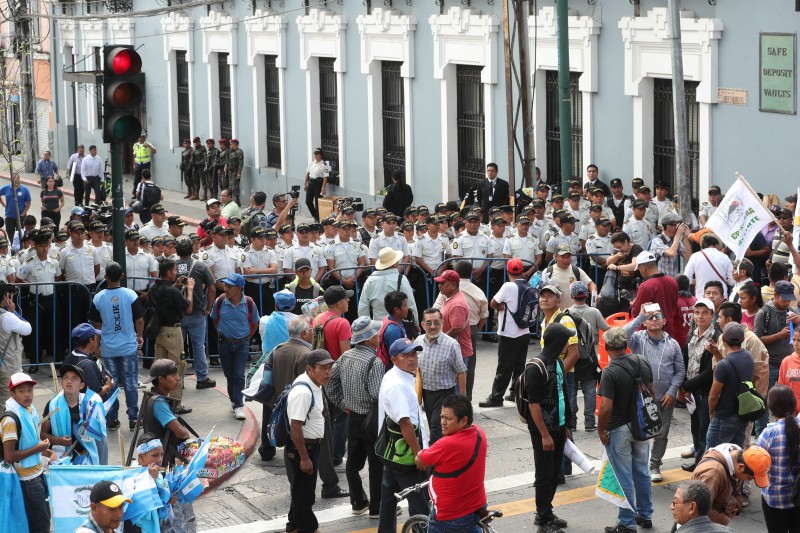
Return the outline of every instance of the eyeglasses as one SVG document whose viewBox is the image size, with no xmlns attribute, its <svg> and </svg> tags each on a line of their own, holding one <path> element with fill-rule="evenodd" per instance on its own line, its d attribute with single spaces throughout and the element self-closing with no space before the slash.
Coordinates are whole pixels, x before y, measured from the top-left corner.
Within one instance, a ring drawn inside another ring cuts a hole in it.
<svg viewBox="0 0 800 533">
<path fill-rule="evenodd" d="M 438 320 L 434 321 L 424 321 L 423 324 L 427 326 L 440 326 L 442 325 L 442 321 L 441 320 Z"/>
<path fill-rule="evenodd" d="M 661 314 L 655 314 L 651 316 L 647 319 L 652 321 L 655 320 L 660 320 L 664 318 L 665 317 Z"/>
<path fill-rule="evenodd" d="M 674 499 L 672 501 L 672 505 L 675 506 L 681 505 L 686 503 L 680 500 Z"/>
</svg>

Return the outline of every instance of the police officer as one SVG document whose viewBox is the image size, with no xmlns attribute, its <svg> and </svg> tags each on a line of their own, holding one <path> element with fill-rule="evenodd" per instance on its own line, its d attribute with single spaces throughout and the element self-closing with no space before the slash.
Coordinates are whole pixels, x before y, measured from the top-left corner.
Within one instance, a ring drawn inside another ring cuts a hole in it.
<svg viewBox="0 0 800 533">
<path fill-rule="evenodd" d="M 404 236 L 397 233 L 397 227 L 398 217 L 392 213 L 388 213 L 383 216 L 382 223 L 382 232 L 370 240 L 369 249 L 369 256 L 370 264 L 376 264 L 380 250 L 386 246 L 403 253 L 403 257 L 401 262 L 407 263 L 410 256 L 410 250 L 407 242 Z"/>
<path fill-rule="evenodd" d="M 497 216 L 491 219 L 490 224 L 492 232 L 489 236 L 489 249 L 491 257 L 502 258 L 505 241 L 512 236 L 516 236 L 516 232 L 512 235 L 507 236 L 507 224 L 504 218 Z M 487 295 L 490 301 L 497 293 L 505 281 L 505 269 L 506 261 L 498 260 L 490 262 L 489 271 L 489 291 Z M 493 324 L 493 319 L 496 311 L 489 305 L 488 331 L 495 331 Z M 482 338 L 495 343 L 499 341 L 496 335 L 493 333 Z"/>
<path fill-rule="evenodd" d="M 567 244 L 570 248 L 572 256 L 572 260 L 573 264 L 578 264 L 578 259 L 577 255 L 580 253 L 581 247 L 579 236 L 575 230 L 577 220 L 568 212 L 561 215 L 561 229 L 554 237 L 548 240 L 546 247 L 547 256 L 547 261 L 551 260 L 560 244 Z"/>
<path fill-rule="evenodd" d="M 425 207 L 426 219 L 426 233 L 418 238 L 413 250 L 412 255 L 417 265 L 425 271 L 430 278 L 435 277 L 437 267 L 444 261 L 448 246 L 447 239 L 439 234 L 439 223 L 438 216 L 427 214 L 428 210 Z"/>
<path fill-rule="evenodd" d="M 700 225 L 704 227 L 708 219 L 716 210 L 722 198 L 720 186 L 715 185 L 709 186 L 708 195 L 708 202 L 703 202 L 700 207 L 699 214 L 699 219 Z"/>
<path fill-rule="evenodd" d="M 587 238 L 585 246 L 586 253 L 590 255 L 590 262 L 592 266 L 592 272 L 589 273 L 590 277 L 595 280 L 596 286 L 601 287 L 606 271 L 606 259 L 616 251 L 610 241 L 611 222 L 607 217 L 601 216 L 596 222 L 594 233 Z M 596 268 L 597 276 L 595 276 L 595 266 Z"/>
<path fill-rule="evenodd" d="M 156 260 L 152 255 L 147 253 L 140 249 L 139 244 L 140 236 L 138 230 L 127 230 L 125 233 L 125 239 L 126 251 L 125 255 L 126 263 L 126 278 L 128 281 L 128 287 L 136 292 L 141 296 L 146 292 L 149 286 L 148 278 L 156 278 L 158 271 L 158 265 Z"/>
<path fill-rule="evenodd" d="M 226 173 L 226 168 L 231 150 L 229 147 L 229 143 L 227 139 L 222 138 L 219 140 L 220 148 L 220 152 L 217 159 L 217 184 L 221 190 L 229 187 L 229 185 Z"/>
<path fill-rule="evenodd" d="M 588 221 L 589 215 L 587 212 L 589 205 L 582 202 L 583 199 L 579 191 L 570 191 L 568 198 L 568 202 L 565 208 L 576 220 L 575 232 L 579 234 L 583 224 Z"/>
<path fill-rule="evenodd" d="M 134 168 L 134 180 L 132 196 L 135 197 L 135 193 L 141 180 L 141 174 L 142 170 L 151 168 L 151 162 L 152 156 L 158 152 L 152 144 L 145 140 L 146 137 L 143 131 L 138 138 L 138 142 L 133 144 Z"/>
<path fill-rule="evenodd" d="M 312 271 L 311 276 L 318 282 L 322 279 L 327 269 L 327 262 L 324 256 L 324 249 L 310 242 L 309 238 L 310 232 L 310 226 L 306 223 L 300 223 L 296 228 L 296 242 L 284 252 L 283 262 L 280 269 L 288 274 L 293 274 L 295 262 L 301 258 L 308 259 L 311 265 Z"/>
<path fill-rule="evenodd" d="M 192 156 L 194 151 L 191 145 L 191 141 L 188 139 L 183 139 L 183 150 L 181 156 L 181 160 L 180 169 L 182 173 L 182 181 L 187 185 L 187 194 L 183 199 L 188 199 L 193 196 L 192 179 L 193 164 Z"/>
<path fill-rule="evenodd" d="M 541 260 L 542 250 L 540 244 L 536 238 L 528 233 L 531 224 L 528 216 L 522 215 L 517 218 L 517 235 L 510 237 L 505 241 L 503 249 L 503 256 L 507 258 L 514 258 L 522 260 L 525 268 L 524 275 L 527 278 L 535 272 Z"/>
<path fill-rule="evenodd" d="M 636 200 L 633 205 L 633 215 L 623 226 L 623 231 L 628 234 L 633 244 L 637 244 L 643 248 L 647 246 L 650 240 L 655 233 L 654 227 L 649 220 L 645 216 L 648 205 L 642 200 Z"/>
<path fill-rule="evenodd" d="M 328 244 L 332 244 L 338 235 L 338 231 L 336 227 L 336 219 L 332 215 L 323 219 L 320 224 L 321 224 L 323 232 L 320 236 L 317 243 L 320 246 L 324 249 Z"/>
<path fill-rule="evenodd" d="M 231 139 L 231 146 L 229 155 L 226 164 L 225 171 L 228 176 L 227 180 L 228 184 L 225 188 L 230 188 L 233 200 L 237 205 L 241 205 L 240 198 L 240 181 L 244 163 L 244 153 L 239 147 L 239 141 L 236 139 Z"/>
<path fill-rule="evenodd" d="M 218 193 L 217 163 L 220 151 L 215 145 L 215 141 L 212 137 L 206 140 L 206 149 L 204 171 L 204 193 L 203 200 L 210 198 L 217 198 Z"/>
<path fill-rule="evenodd" d="M 40 355 L 43 350 L 57 354 L 62 354 L 65 348 L 62 337 L 54 334 L 54 285 L 56 278 L 62 274 L 58 259 L 49 255 L 50 243 L 53 234 L 46 230 L 34 230 L 31 235 L 34 244 L 33 253 L 29 254 L 16 273 L 17 281 L 32 284 L 22 301 L 22 309 L 23 315 L 28 322 L 36 325 L 38 340 L 38 350 L 36 350 L 37 338 L 31 335 L 23 338 L 23 343 L 27 353 Z"/>
<path fill-rule="evenodd" d="M 8 240 L 4 237 L 0 236 L 0 281 L 4 281 L 13 282 L 14 276 L 16 271 L 12 263 L 12 257 L 9 252 L 9 245 Z"/>
<path fill-rule="evenodd" d="M 585 248 L 585 244 L 588 239 L 595 231 L 596 222 L 602 217 L 603 206 L 599 204 L 591 204 L 588 210 L 589 212 L 580 228 L 579 234 L 579 238 L 583 247 Z"/>
<path fill-rule="evenodd" d="M 207 152 L 205 147 L 201 145 L 201 139 L 196 136 L 193 140 L 194 146 L 192 150 L 192 178 L 193 194 L 188 200 L 200 200 L 199 192 L 201 187 L 205 188 L 202 200 L 204 201 L 208 200 L 207 188 L 205 184 L 205 169 Z"/>
<path fill-rule="evenodd" d="M 479 212 L 472 211 L 466 214 L 466 230 L 451 243 L 451 250 L 450 255 L 453 257 L 482 258 L 487 258 L 492 256 L 489 237 L 479 231 L 481 216 Z M 473 267 L 473 280 L 477 285 L 483 287 L 480 283 L 484 279 L 483 275 L 488 267 L 489 261 L 472 261 Z"/>
<path fill-rule="evenodd" d="M 241 265 L 244 258 L 243 252 L 238 252 L 227 246 L 227 236 L 233 232 L 228 228 L 217 224 L 212 231 L 212 245 L 208 247 L 206 251 L 201 254 L 201 259 L 211 270 L 213 276 L 216 281 L 216 286 L 218 293 L 224 292 L 224 285 L 220 280 L 232 273 L 241 273 Z"/>
<path fill-rule="evenodd" d="M 358 227 L 358 237 L 356 240 L 360 241 L 369 250 L 371 239 L 375 238 L 380 232 L 376 225 L 378 218 L 377 210 L 373 208 L 366 208 L 362 214 L 362 225 Z"/>
<path fill-rule="evenodd" d="M 644 185 L 639 188 L 637 195 L 640 200 L 645 203 L 646 206 L 645 217 L 654 229 L 657 227 L 659 218 L 660 219 L 658 205 L 652 199 L 651 191 L 649 187 Z"/>
<path fill-rule="evenodd" d="M 294 244 L 294 227 L 290 224 L 287 223 L 280 226 L 277 231 L 279 238 L 276 242 L 274 249 L 279 267 L 279 272 L 283 271 L 283 266 L 286 253 Z M 283 277 L 280 281 L 288 281 L 288 277 Z"/>
<path fill-rule="evenodd" d="M 626 214 L 631 208 L 631 204 L 633 200 L 632 196 L 624 194 L 622 180 L 618 178 L 615 178 L 610 181 L 611 195 L 608 197 L 607 202 L 608 206 L 611 210 L 617 223 L 620 224 L 626 219 Z"/>
<path fill-rule="evenodd" d="M 356 279 L 360 276 L 362 269 L 355 267 L 363 267 L 366 263 L 366 250 L 361 243 L 351 240 L 351 228 L 356 226 L 355 222 L 344 219 L 338 222 L 339 234 L 339 241 L 328 245 L 324 252 L 324 257 L 327 262 L 328 270 L 332 271 L 330 277 L 347 289 L 355 289 Z M 357 309 L 356 298 L 352 298 L 345 317 L 351 322 L 357 318 Z"/>
<path fill-rule="evenodd" d="M 59 254 L 59 266 L 62 272 L 61 279 L 71 283 L 65 292 L 63 302 L 68 302 L 70 312 L 60 314 L 65 322 L 69 317 L 69 329 L 74 328 L 78 323 L 86 322 L 91 302 L 91 295 L 96 285 L 95 281 L 100 269 L 100 259 L 94 252 L 94 247 L 83 239 L 86 232 L 84 224 L 73 220 L 68 226 L 70 238 Z M 63 327 L 60 331 L 65 331 L 67 327 Z"/>
<path fill-rule="evenodd" d="M 245 278 L 245 294 L 251 297 L 259 308 L 264 312 L 274 308 L 274 277 L 257 275 L 262 274 L 275 275 L 278 271 L 277 259 L 274 251 L 266 246 L 266 228 L 254 227 L 250 232 L 250 245 L 244 252 L 244 259 L 242 267 Z"/>
<path fill-rule="evenodd" d="M 111 246 L 105 242 L 105 232 L 107 228 L 106 224 L 99 220 L 94 220 L 88 223 L 88 230 L 90 237 L 90 241 L 95 253 L 100 261 L 100 269 L 95 281 L 98 283 L 104 279 L 106 266 L 109 262 L 113 261 L 113 252 Z"/>
</svg>

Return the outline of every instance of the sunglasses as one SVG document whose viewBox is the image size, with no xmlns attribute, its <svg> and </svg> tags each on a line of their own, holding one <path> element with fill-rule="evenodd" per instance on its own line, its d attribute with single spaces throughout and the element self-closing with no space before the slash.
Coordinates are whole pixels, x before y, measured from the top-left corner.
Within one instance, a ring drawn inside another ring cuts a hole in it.
<svg viewBox="0 0 800 533">
<path fill-rule="evenodd" d="M 658 314 L 654 314 L 647 319 L 650 320 L 660 320 L 664 318 L 664 314 L 660 314 L 656 313 Z"/>
</svg>

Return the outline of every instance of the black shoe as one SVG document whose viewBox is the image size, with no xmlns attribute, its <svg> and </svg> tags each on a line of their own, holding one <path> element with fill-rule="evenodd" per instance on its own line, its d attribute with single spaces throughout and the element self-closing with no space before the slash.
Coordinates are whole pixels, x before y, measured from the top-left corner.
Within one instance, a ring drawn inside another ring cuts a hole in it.
<svg viewBox="0 0 800 533">
<path fill-rule="evenodd" d="M 491 399 L 487 399 L 487 400 L 479 402 L 479 407 L 483 408 L 496 407 L 502 407 L 503 405 L 503 400 L 495 401 Z"/>
<path fill-rule="evenodd" d="M 221 365 L 218 357 L 212 357 L 211 359 L 210 357 L 209 366 L 212 367 L 220 367 Z"/>
<path fill-rule="evenodd" d="M 597 430 L 597 426 L 593 425 L 589 425 L 591 426 L 585 426 L 585 431 L 588 432 L 595 431 Z"/>
<path fill-rule="evenodd" d="M 555 522 L 549 522 L 538 526 L 537 533 L 564 533 L 562 529 L 558 526 L 557 526 Z"/>
<path fill-rule="evenodd" d="M 321 495 L 322 499 L 331 499 L 349 497 L 350 493 L 337 485 L 335 488 L 327 491 L 322 491 Z"/>
<path fill-rule="evenodd" d="M 636 528 L 627 527 L 620 524 L 613 526 L 609 526 L 605 527 L 604 533 L 637 533 Z"/>
<path fill-rule="evenodd" d="M 637 525 L 645 529 L 651 529 L 653 526 L 652 521 L 651 519 L 647 519 L 639 515 L 636 516 L 636 521 Z"/>
<path fill-rule="evenodd" d="M 120 426 L 121 425 L 119 420 L 109 420 L 107 423 L 107 429 L 112 430 L 117 430 Z"/>
<path fill-rule="evenodd" d="M 697 463 L 690 463 L 692 464 L 687 464 L 681 465 L 681 469 L 685 471 L 690 473 L 694 471 L 697 465 Z"/>
<path fill-rule="evenodd" d="M 492 343 L 499 343 L 499 338 L 497 335 L 491 334 L 493 335 L 488 335 L 483 337 L 485 341 Z"/>
<path fill-rule="evenodd" d="M 135 431 L 137 421 L 135 420 L 129 420 L 129 430 L 131 431 Z M 118 424 L 119 426 L 119 423 Z"/>
<path fill-rule="evenodd" d="M 509 394 L 504 397 L 504 401 L 515 402 L 516 398 L 514 394 Z"/>
<path fill-rule="evenodd" d="M 192 412 L 192 408 L 189 408 L 182 405 L 181 405 L 176 409 L 175 414 L 181 415 L 184 414 L 188 414 Z"/>
<path fill-rule="evenodd" d="M 551 523 L 560 528 L 568 527 L 567 521 L 558 517 L 554 515 L 554 519 L 546 523 Z M 541 524 L 539 516 L 537 512 L 535 515 L 534 524 L 538 526 L 544 524 Z"/>
<path fill-rule="evenodd" d="M 201 380 L 196 383 L 196 389 L 205 389 L 212 388 L 216 387 L 216 381 L 211 379 L 211 378 L 206 377 L 205 379 Z"/>
<path fill-rule="evenodd" d="M 361 515 L 369 510 L 369 501 L 362 502 L 356 503 L 351 504 L 351 511 L 353 515 Z"/>
</svg>

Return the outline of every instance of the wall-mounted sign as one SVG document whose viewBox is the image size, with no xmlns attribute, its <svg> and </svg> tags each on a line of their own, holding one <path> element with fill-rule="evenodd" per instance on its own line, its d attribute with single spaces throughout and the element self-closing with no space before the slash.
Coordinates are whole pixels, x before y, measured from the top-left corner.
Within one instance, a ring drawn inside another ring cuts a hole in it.
<svg viewBox="0 0 800 533">
<path fill-rule="evenodd" d="M 796 114 L 796 34 L 776 33 L 760 33 L 760 42 L 759 105 L 760 111 L 791 114 Z"/>
<path fill-rule="evenodd" d="M 748 95 L 746 89 L 718 88 L 718 103 L 739 106 L 748 106 Z"/>
</svg>

